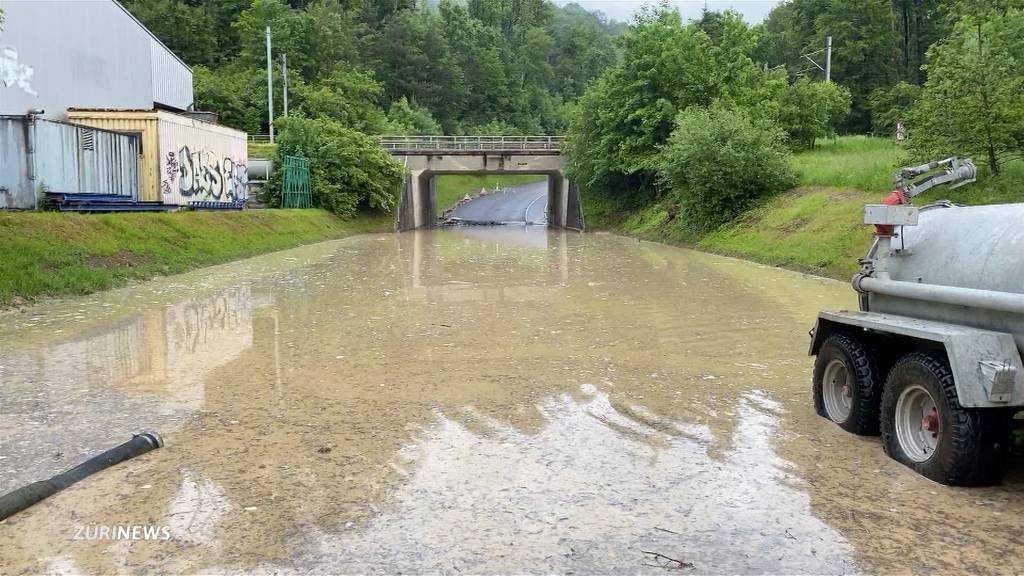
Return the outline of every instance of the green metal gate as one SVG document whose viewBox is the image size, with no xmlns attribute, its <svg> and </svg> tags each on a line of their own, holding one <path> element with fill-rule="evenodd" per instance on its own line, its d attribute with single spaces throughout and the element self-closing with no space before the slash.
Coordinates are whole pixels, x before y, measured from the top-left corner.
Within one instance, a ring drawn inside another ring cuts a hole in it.
<svg viewBox="0 0 1024 576">
<path fill-rule="evenodd" d="M 302 157 L 286 156 L 283 159 L 282 204 L 282 208 L 311 208 L 312 204 L 309 173 L 308 160 Z"/>
</svg>

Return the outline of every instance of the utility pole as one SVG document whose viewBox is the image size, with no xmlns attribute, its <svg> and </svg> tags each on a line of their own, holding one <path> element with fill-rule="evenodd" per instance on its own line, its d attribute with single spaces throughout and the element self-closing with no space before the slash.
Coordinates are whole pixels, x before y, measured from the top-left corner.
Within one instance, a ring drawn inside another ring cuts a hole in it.
<svg viewBox="0 0 1024 576">
<path fill-rule="evenodd" d="M 288 86 L 287 63 L 287 57 L 286 53 L 281 53 L 282 65 L 283 87 L 283 113 L 286 118 L 288 115 Z"/>
<path fill-rule="evenodd" d="M 832 49 L 832 36 L 828 36 L 826 42 L 826 55 L 825 78 L 826 83 L 831 81 L 831 71 Z"/>
<path fill-rule="evenodd" d="M 267 75 L 267 80 L 268 90 L 267 94 L 268 100 L 268 121 L 270 142 L 274 144 L 274 132 L 273 95 L 272 66 L 273 64 L 271 54 L 271 28 L 267 25 L 265 34 L 266 38 Z"/>
<path fill-rule="evenodd" d="M 826 82 L 831 82 L 832 41 L 832 36 L 828 36 L 826 39 L 826 47 L 824 48 L 808 54 L 803 54 L 801 57 L 807 60 L 815 67 L 822 71 L 824 74 Z M 813 57 L 823 52 L 825 52 L 825 65 L 824 67 L 817 63 Z M 811 69 L 809 68 L 801 72 L 801 73 Z"/>
</svg>

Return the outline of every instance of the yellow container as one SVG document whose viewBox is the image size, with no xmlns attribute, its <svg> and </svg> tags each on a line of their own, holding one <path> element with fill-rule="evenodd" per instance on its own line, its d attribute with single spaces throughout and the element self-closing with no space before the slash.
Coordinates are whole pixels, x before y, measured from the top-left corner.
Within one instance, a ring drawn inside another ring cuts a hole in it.
<svg viewBox="0 0 1024 576">
<path fill-rule="evenodd" d="M 234 129 L 161 110 L 95 110 L 71 109 L 68 113 L 69 122 L 110 130 L 138 135 L 140 139 L 139 176 L 140 199 L 183 205 L 193 201 L 217 201 L 222 202 L 244 200 L 247 196 L 247 134 Z"/>
</svg>

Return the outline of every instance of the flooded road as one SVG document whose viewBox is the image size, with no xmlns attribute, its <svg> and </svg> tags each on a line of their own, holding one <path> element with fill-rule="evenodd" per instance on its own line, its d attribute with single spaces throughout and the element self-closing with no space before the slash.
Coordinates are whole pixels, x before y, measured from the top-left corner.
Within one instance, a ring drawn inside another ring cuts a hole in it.
<svg viewBox="0 0 1024 576">
<path fill-rule="evenodd" d="M 817 417 L 812 409 L 807 331 L 818 308 L 856 306 L 849 286 L 725 258 L 608 235 L 500 227 L 353 237 L 0 316 L 0 493 L 59 472 L 145 428 L 161 431 L 167 446 L 96 475 L 0 524 L 0 574 L 59 572 L 307 573 L 540 572 L 613 573 L 1023 573 L 1024 475 L 1016 462 L 1004 487 L 956 490 L 934 484 L 885 458 L 877 439 L 854 437 Z M 127 541 L 96 538 L 96 526 L 166 526 L 169 539 Z"/>
</svg>

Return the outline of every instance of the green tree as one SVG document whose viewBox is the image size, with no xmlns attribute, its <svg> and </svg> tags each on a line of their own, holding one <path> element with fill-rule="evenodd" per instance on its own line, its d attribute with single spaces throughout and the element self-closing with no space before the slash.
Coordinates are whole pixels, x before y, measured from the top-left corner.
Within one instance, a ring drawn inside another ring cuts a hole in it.
<svg viewBox="0 0 1024 576">
<path fill-rule="evenodd" d="M 937 38 L 941 27 L 935 14 L 942 0 L 884 0 L 867 2 L 862 0 L 792 0 L 778 6 L 758 28 L 760 35 L 753 53 L 756 61 L 770 67 L 784 66 L 792 78 L 803 77 L 818 79 L 823 78 L 823 72 L 803 56 L 808 53 L 819 65 L 824 65 L 824 50 L 828 36 L 833 38 L 832 78 L 851 91 L 851 113 L 842 126 L 845 131 L 866 132 L 871 126 L 869 95 L 875 90 L 888 87 L 901 79 L 918 83 L 922 77 L 919 68 L 924 49 Z"/>
<path fill-rule="evenodd" d="M 783 92 L 778 120 L 781 127 L 788 136 L 791 144 L 797 149 L 812 149 L 817 139 L 833 135 L 836 127 L 846 116 L 850 109 L 850 93 L 844 88 L 832 82 L 812 82 L 806 79 L 799 79 L 793 83 Z"/>
<path fill-rule="evenodd" d="M 135 0 L 127 3 L 127 8 L 156 35 L 177 55 L 189 64 L 211 66 L 219 63 L 218 36 L 216 25 L 216 16 L 207 4 L 194 5 L 180 0 Z"/>
<path fill-rule="evenodd" d="M 457 123 L 461 111 L 464 91 L 464 83 L 461 72 L 454 59 L 441 29 L 439 16 L 429 11 L 403 11 L 389 18 L 372 48 L 373 68 L 380 74 L 388 99 L 394 101 L 404 96 L 415 101 L 428 108 L 448 131 Z"/>
<path fill-rule="evenodd" d="M 983 160 L 994 174 L 998 174 L 1003 163 L 1024 153 L 1024 34 L 1024 9 L 1017 7 L 1005 8 L 1003 2 L 964 2 L 958 11 L 961 15 L 947 38 L 933 46 L 928 52 L 927 81 L 912 115 L 909 144 L 912 150 L 922 158 L 949 155 L 970 155 Z"/>
<path fill-rule="evenodd" d="M 251 6 L 239 14 L 233 26 L 239 37 L 239 58 L 242 63 L 253 68 L 266 67 L 265 31 L 268 25 L 271 29 L 274 57 L 282 52 L 288 54 L 289 68 L 300 72 L 307 81 L 315 77 L 317 67 L 312 57 L 313 48 L 309 43 L 311 22 L 305 11 L 293 9 L 285 0 L 252 0 Z"/>
<path fill-rule="evenodd" d="M 350 218 L 362 207 L 390 212 L 395 208 L 403 168 L 380 145 L 374 138 L 348 128 L 329 118 L 311 119 L 294 116 L 278 119 L 275 124 L 279 134 L 277 150 L 278 158 L 285 156 L 301 156 L 310 160 L 311 189 L 314 205 L 328 210 L 343 218 Z"/>
<path fill-rule="evenodd" d="M 383 88 L 369 73 L 353 70 L 338 70 L 314 85 L 302 87 L 297 93 L 301 98 L 295 108 L 307 117 L 329 119 L 337 122 L 347 128 L 370 134 L 379 134 L 385 129 L 387 118 L 381 106 L 383 95 Z"/>
<path fill-rule="evenodd" d="M 313 68 L 318 76 L 328 76 L 340 66 L 352 67 L 362 62 L 359 49 L 362 43 L 357 40 L 358 24 L 354 11 L 345 9 L 344 3 L 334 0 L 315 0 L 307 9 L 309 21 L 309 44 L 315 48 L 311 55 Z"/>
<path fill-rule="evenodd" d="M 758 200 L 791 187 L 796 181 L 790 169 L 782 130 L 752 121 L 740 112 L 718 107 L 710 108 L 692 107 L 678 114 L 675 129 L 659 158 L 659 173 L 670 189 L 671 196 L 679 203 L 681 215 L 686 226 L 698 231 L 707 231 L 731 220 Z"/>
<path fill-rule="evenodd" d="M 220 123 L 252 133 L 267 133 L 269 129 L 266 117 L 266 72 L 261 70 L 253 70 L 239 65 L 228 65 L 215 69 L 199 66 L 193 67 L 194 100 L 196 109 L 218 112 Z"/>
<path fill-rule="evenodd" d="M 900 82 L 890 87 L 877 89 L 869 96 L 869 105 L 871 110 L 872 126 L 872 131 L 875 135 L 892 137 L 895 133 L 899 122 L 905 124 L 909 121 L 914 106 L 920 96 L 921 86 L 904 82 Z"/>
<path fill-rule="evenodd" d="M 646 10 L 639 15 L 636 23 L 619 37 L 622 60 L 596 80 L 574 106 L 568 132 L 568 151 L 573 161 L 570 172 L 585 187 L 619 188 L 644 193 L 653 192 L 660 147 L 672 132 L 678 111 L 692 105 L 709 105 L 721 92 L 712 52 L 712 43 L 705 33 L 693 25 L 684 26 L 677 11 L 664 9 Z"/>
<path fill-rule="evenodd" d="M 579 97 L 590 82 L 615 61 L 616 55 L 607 21 L 599 16 L 585 10 L 577 4 L 570 4 L 555 11 L 550 30 L 554 43 L 550 59 L 553 67 L 554 91 L 563 101 L 572 101 Z"/>
<path fill-rule="evenodd" d="M 440 124 L 433 118 L 428 110 L 410 102 L 404 97 L 392 103 L 388 111 L 386 131 L 390 134 L 410 135 L 439 135 L 443 133 Z"/>
</svg>

